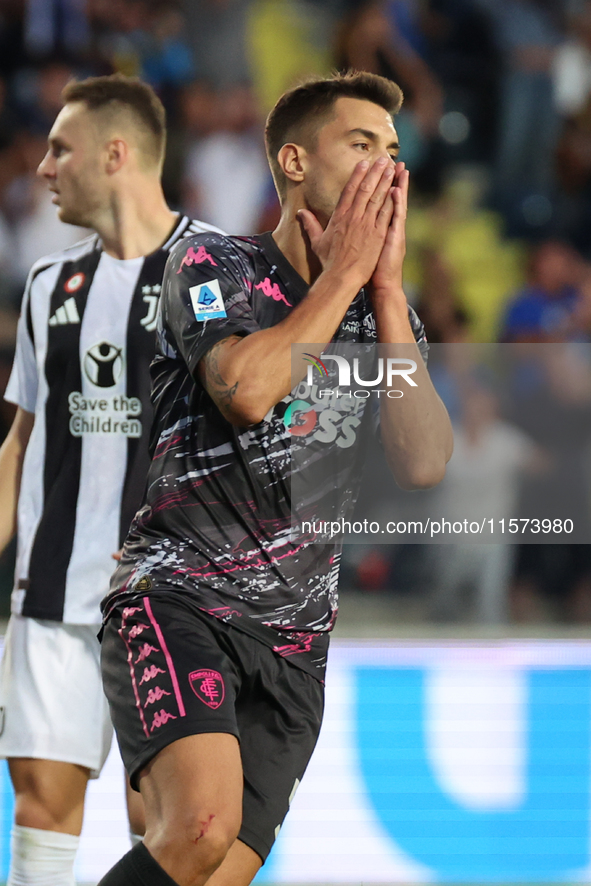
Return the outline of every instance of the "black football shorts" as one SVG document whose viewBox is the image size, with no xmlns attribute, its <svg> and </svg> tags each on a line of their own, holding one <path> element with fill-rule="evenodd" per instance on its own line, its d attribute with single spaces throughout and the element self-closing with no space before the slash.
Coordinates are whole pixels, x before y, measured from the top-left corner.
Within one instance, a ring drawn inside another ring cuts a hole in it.
<svg viewBox="0 0 591 886">
<path fill-rule="evenodd" d="M 137 598 L 125 606 L 116 607 L 107 621 L 102 637 L 102 664 L 103 682 L 123 759 L 133 787 L 137 789 L 138 774 L 159 751 L 176 740 L 192 734 L 220 732 L 234 734 L 240 742 L 244 778 L 243 817 L 239 838 L 265 860 L 272 846 L 316 744 L 323 712 L 324 686 L 310 675 L 278 656 L 270 648 L 240 630 L 200 611 L 172 595 Z"/>
</svg>

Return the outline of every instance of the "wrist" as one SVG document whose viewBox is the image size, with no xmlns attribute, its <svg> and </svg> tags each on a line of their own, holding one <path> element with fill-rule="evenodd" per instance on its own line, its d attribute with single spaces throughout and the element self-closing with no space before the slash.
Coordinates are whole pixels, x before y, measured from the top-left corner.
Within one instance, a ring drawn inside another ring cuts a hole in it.
<svg viewBox="0 0 591 886">
<path fill-rule="evenodd" d="M 401 283 L 386 285 L 377 285 L 371 281 L 368 285 L 368 290 L 371 297 L 375 304 L 381 304 L 394 305 L 399 304 L 406 307 L 407 303 L 406 296 L 403 290 Z"/>
<path fill-rule="evenodd" d="M 408 305 L 405 293 L 401 287 L 383 288 L 379 289 L 372 286 L 369 291 L 373 310 L 376 320 L 379 318 L 385 320 L 395 321 L 400 320 L 408 320 Z"/>
<path fill-rule="evenodd" d="M 322 281 L 332 292 L 343 292 L 351 300 L 363 287 L 367 283 L 351 269 L 341 269 L 334 267 L 327 267 L 322 272 L 317 281 L 318 282 Z"/>
<path fill-rule="evenodd" d="M 408 305 L 405 294 L 401 288 L 396 291 L 392 289 L 376 293 L 372 291 L 371 297 L 373 311 L 376 323 L 378 342 L 396 342 L 400 343 L 415 342 L 415 337 L 410 323 Z"/>
</svg>

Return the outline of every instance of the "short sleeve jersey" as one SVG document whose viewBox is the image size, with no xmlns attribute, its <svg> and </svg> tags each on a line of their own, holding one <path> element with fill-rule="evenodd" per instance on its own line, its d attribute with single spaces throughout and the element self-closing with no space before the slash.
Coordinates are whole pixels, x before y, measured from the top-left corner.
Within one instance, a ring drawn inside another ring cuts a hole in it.
<svg viewBox="0 0 591 886">
<path fill-rule="evenodd" d="M 289 423 L 285 419 L 295 391 L 277 404 L 258 425 L 242 429 L 231 424 L 223 416 L 198 379 L 198 363 L 216 343 L 232 335 L 246 336 L 280 323 L 306 295 L 309 288 L 267 233 L 253 238 L 226 237 L 206 233 L 181 244 L 172 253 L 165 272 L 159 324 L 159 352 L 152 366 L 155 417 L 151 444 L 153 456 L 145 501 L 134 521 L 104 609 L 107 618 L 115 603 L 124 604 L 137 593 L 182 594 L 188 603 L 252 635 L 319 679 L 323 679 L 329 633 L 337 613 L 337 584 L 340 550 L 337 544 L 313 544 L 311 538 L 292 539 L 290 490 L 291 468 Z M 336 333 L 334 341 L 367 343 L 376 342 L 375 322 L 364 290 L 354 298 Z M 426 348 L 423 327 L 410 307 L 409 314 L 419 347 Z"/>
<path fill-rule="evenodd" d="M 112 556 L 121 546 L 142 498 L 149 464 L 148 443 L 152 417 L 149 366 L 154 356 L 157 309 L 165 264 L 172 246 L 181 239 L 212 228 L 180 215 L 166 243 L 147 256 L 121 260 L 107 254 L 96 234 L 65 250 L 40 259 L 31 269 L 23 298 L 14 363 L 5 398 L 36 417 L 24 458 L 18 507 L 18 542 L 12 610 L 15 614 L 73 624 L 100 624 L 100 602 L 108 589 L 114 563 Z"/>
</svg>

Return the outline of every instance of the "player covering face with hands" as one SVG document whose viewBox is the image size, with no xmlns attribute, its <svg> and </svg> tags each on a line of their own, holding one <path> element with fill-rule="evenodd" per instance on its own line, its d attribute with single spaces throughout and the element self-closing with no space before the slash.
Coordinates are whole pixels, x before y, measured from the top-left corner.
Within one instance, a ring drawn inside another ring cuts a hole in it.
<svg viewBox="0 0 591 886">
<path fill-rule="evenodd" d="M 422 358 L 426 347 L 422 324 L 407 303 L 401 285 L 409 172 L 397 161 L 398 141 L 392 118 L 403 100 L 397 85 L 374 75 L 354 73 L 308 83 L 284 94 L 270 114 L 266 130 L 268 156 L 283 209 L 275 232 L 247 238 L 202 235 L 173 250 L 165 271 L 159 330 L 159 353 L 153 365 L 155 420 L 152 437 L 153 456 L 144 503 L 134 522 L 104 605 L 102 660 L 104 684 L 121 749 L 133 786 L 140 790 L 146 806 L 146 837 L 105 876 L 101 885 L 247 886 L 268 855 L 310 758 L 320 729 L 328 637 L 335 620 L 339 545 L 314 545 L 311 538 L 291 539 L 290 436 L 284 417 L 292 402 L 291 344 L 315 342 L 318 355 L 328 342 L 381 342 L 414 354 L 418 364 L 411 396 L 381 405 L 381 432 L 390 467 L 401 486 L 423 488 L 440 482 L 453 445 L 449 418 L 431 383 Z"/>
</svg>

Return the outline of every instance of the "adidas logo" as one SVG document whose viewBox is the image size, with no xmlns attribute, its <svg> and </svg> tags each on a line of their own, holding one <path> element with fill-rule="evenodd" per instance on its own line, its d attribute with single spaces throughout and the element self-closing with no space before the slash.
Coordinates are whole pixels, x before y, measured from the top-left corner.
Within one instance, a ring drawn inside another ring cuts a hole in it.
<svg viewBox="0 0 591 886">
<path fill-rule="evenodd" d="M 50 326 L 53 326 L 80 323 L 80 318 L 75 299 L 72 297 L 65 301 L 63 305 L 58 308 L 53 316 L 51 316 L 48 322 Z"/>
</svg>

